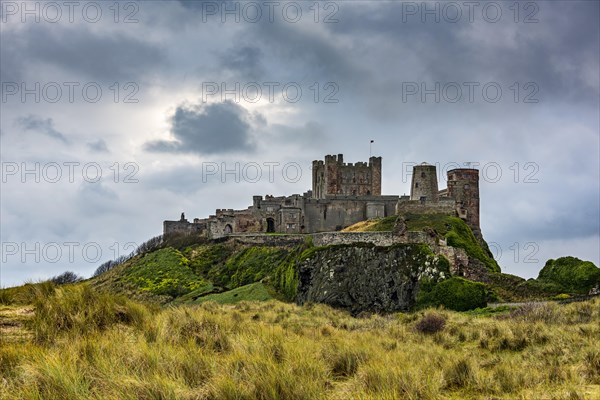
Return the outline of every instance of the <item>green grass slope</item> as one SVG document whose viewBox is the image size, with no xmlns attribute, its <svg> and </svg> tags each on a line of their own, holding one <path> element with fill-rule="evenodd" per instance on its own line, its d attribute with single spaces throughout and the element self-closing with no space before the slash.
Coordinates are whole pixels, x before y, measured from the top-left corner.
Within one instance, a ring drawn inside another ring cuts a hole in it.
<svg viewBox="0 0 600 400">
<path fill-rule="evenodd" d="M 420 231 L 427 230 L 435 232 L 439 238 L 445 238 L 449 246 L 465 249 L 468 255 L 482 262 L 490 272 L 500 272 L 500 268 L 485 242 L 482 244 L 476 239 L 468 225 L 464 221 L 459 218 L 449 216 L 445 214 L 417 214 L 407 213 L 402 215 L 406 222 L 408 231 Z M 393 229 L 396 218 L 396 216 L 363 221 L 344 229 L 344 231 L 353 232 L 390 231 Z"/>
<path fill-rule="evenodd" d="M 190 265 L 190 261 L 179 250 L 168 247 L 136 256 L 119 266 L 97 277 L 91 279 L 92 285 L 115 293 L 129 295 L 140 300 L 153 300 L 164 303 L 172 299 L 207 287 L 211 283 L 193 271 Z"/>
</svg>

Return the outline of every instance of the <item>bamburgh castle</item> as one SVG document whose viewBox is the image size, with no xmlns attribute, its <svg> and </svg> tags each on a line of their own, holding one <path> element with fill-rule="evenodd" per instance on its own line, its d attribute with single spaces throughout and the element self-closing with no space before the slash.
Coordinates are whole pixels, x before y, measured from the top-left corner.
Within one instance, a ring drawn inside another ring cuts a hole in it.
<svg viewBox="0 0 600 400">
<path fill-rule="evenodd" d="M 425 163 L 413 167 L 410 196 L 381 195 L 382 157 L 371 157 L 368 162 L 344 163 L 343 154 L 326 156 L 324 161 L 312 161 L 312 189 L 302 195 L 296 194 L 278 197 L 270 196 L 253 196 L 253 204 L 245 210 L 217 209 L 215 214 L 203 219 L 196 218 L 191 223 L 182 215 L 180 221 L 164 221 L 163 234 L 180 233 L 193 233 L 209 238 L 219 238 L 230 234 L 247 233 L 310 233 L 338 231 L 355 223 L 369 219 L 385 217 L 405 213 L 441 213 L 460 217 L 469 225 L 477 237 L 482 238 L 479 223 L 479 174 L 477 169 L 455 169 L 448 171 L 448 188 L 438 190 L 436 167 Z"/>
</svg>

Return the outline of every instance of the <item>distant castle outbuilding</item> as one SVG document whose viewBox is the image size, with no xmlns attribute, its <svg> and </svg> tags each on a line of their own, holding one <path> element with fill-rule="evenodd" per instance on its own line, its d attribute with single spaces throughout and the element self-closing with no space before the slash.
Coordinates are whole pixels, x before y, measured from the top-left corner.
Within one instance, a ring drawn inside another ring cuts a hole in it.
<svg viewBox="0 0 600 400">
<path fill-rule="evenodd" d="M 361 221 L 407 213 L 441 213 L 460 217 L 469 225 L 476 237 L 481 238 L 479 222 L 479 170 L 464 168 L 447 171 L 448 189 L 438 190 L 436 166 L 424 163 L 413 167 L 410 196 L 381 195 L 382 157 L 370 157 L 369 162 L 343 163 L 343 154 L 326 156 L 324 161 L 312 161 L 312 189 L 302 195 L 296 194 L 289 196 L 253 196 L 253 205 L 243 210 L 217 209 L 215 215 L 189 222 L 183 215 L 179 221 L 164 221 L 163 234 L 182 233 L 196 234 L 209 238 L 217 238 L 236 233 L 309 233 L 337 231 Z"/>
</svg>

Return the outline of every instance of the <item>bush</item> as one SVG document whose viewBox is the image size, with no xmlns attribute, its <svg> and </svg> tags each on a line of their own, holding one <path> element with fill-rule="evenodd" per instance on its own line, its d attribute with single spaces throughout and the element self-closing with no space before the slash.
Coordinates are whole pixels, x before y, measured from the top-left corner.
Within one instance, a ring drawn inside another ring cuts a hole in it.
<svg viewBox="0 0 600 400">
<path fill-rule="evenodd" d="M 68 284 L 77 283 L 83 280 L 84 278 L 78 275 L 71 271 L 67 271 L 59 275 L 55 276 L 50 279 L 51 282 L 57 285 L 61 285 Z"/>
<path fill-rule="evenodd" d="M 120 265 L 132 258 L 135 254 L 133 252 L 128 255 L 124 255 L 117 258 L 118 259 L 108 261 L 100 265 L 93 274 L 92 276 L 95 277 L 100 275 L 111 270 L 119 265 Z"/>
<path fill-rule="evenodd" d="M 431 334 L 442 331 L 444 329 L 446 321 L 442 315 L 435 313 L 430 313 L 423 316 L 417 323 L 415 327 L 416 331 L 427 334 Z"/>
<path fill-rule="evenodd" d="M 435 285 L 427 292 L 420 295 L 419 304 L 427 306 L 443 306 L 446 308 L 457 311 L 465 311 L 479 308 L 483 308 L 487 306 L 487 295 L 485 285 L 481 283 L 471 281 L 457 277 L 452 277 Z"/>
<path fill-rule="evenodd" d="M 538 281 L 555 284 L 566 291 L 581 293 L 587 293 L 594 287 L 600 283 L 600 268 L 596 267 L 591 261 L 583 261 L 574 257 L 562 257 L 555 260 L 551 259 L 547 261 L 545 265 L 540 272 L 538 277 Z"/>
</svg>

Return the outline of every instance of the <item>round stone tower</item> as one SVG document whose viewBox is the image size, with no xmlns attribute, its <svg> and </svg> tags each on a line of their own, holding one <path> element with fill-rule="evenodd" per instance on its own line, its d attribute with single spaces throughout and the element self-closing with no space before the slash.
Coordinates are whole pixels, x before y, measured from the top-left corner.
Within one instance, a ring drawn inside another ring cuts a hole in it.
<svg viewBox="0 0 600 400">
<path fill-rule="evenodd" d="M 447 175 L 448 179 L 448 196 L 455 199 L 457 206 L 457 211 L 459 215 L 470 227 L 476 237 L 480 239 L 481 235 L 479 215 L 480 210 L 479 185 L 479 171 L 476 169 L 462 168 L 448 171 Z"/>
<path fill-rule="evenodd" d="M 438 199 L 438 186 L 437 181 L 436 166 L 425 163 L 420 164 L 413 167 L 413 171 L 411 187 L 411 193 L 410 200 L 423 200 L 430 202 L 436 202 Z"/>
</svg>

